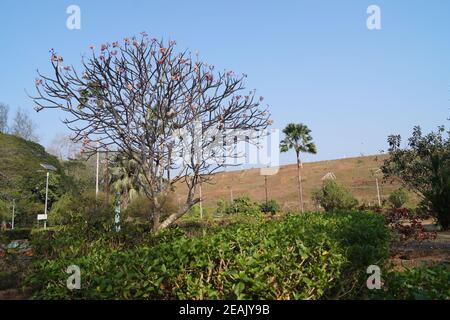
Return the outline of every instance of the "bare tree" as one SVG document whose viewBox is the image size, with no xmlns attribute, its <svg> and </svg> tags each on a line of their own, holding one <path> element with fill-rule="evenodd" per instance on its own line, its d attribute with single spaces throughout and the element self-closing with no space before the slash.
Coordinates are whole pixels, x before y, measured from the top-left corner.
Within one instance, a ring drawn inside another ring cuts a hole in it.
<svg viewBox="0 0 450 320">
<path fill-rule="evenodd" d="M 195 197 L 196 187 L 210 175 L 224 166 L 224 160 L 232 144 L 249 138 L 247 133 L 266 129 L 271 123 L 267 110 L 261 107 L 262 97 L 256 97 L 255 90 L 245 91 L 244 81 L 245 75 L 238 76 L 230 71 L 216 72 L 214 67 L 203 62 L 186 50 L 176 53 L 176 42 L 150 39 L 144 32 L 140 37 L 125 38 L 122 43 L 103 44 L 98 54 L 91 45 L 92 53 L 82 60 L 83 71 L 77 71 L 71 66 L 63 66 L 63 56 L 51 52 L 52 76 L 45 76 L 40 73 L 36 83 L 37 95 L 33 98 L 37 111 L 47 108 L 56 108 L 64 111 L 69 115 L 63 122 L 75 133 L 73 141 L 83 141 L 85 152 L 95 153 L 99 148 L 122 152 L 135 161 L 146 182 L 142 187 L 151 204 L 149 209 L 154 230 L 159 230 L 168 226 L 187 212 L 199 199 Z M 162 218 L 160 200 L 173 190 L 176 184 L 182 182 L 188 187 L 184 203 L 178 211 Z M 232 131 L 232 137 L 225 133 Z"/>
<path fill-rule="evenodd" d="M 12 125 L 10 133 L 24 139 L 36 142 L 39 140 L 35 132 L 36 125 L 25 111 L 19 108 L 16 113 Z"/>
<path fill-rule="evenodd" d="M 73 159 L 80 153 L 81 149 L 81 143 L 77 143 L 72 140 L 69 134 L 57 134 L 52 140 L 49 145 L 47 149 L 49 153 L 54 155 L 60 159 L 60 160 L 64 160 Z"/>
<path fill-rule="evenodd" d="M 8 120 L 9 106 L 5 104 L 1 103 L 0 104 L 0 133 L 7 133 L 8 129 Z"/>
</svg>

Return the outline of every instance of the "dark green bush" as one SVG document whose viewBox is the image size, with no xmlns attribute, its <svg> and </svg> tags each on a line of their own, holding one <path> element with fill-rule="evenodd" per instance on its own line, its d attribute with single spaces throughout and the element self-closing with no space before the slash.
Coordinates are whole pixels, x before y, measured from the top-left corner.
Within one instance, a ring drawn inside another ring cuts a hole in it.
<svg viewBox="0 0 450 320">
<path fill-rule="evenodd" d="M 266 203 L 267 202 L 262 202 L 260 205 L 260 211 L 267 214 L 269 213 L 271 214 L 275 214 L 279 212 L 280 210 L 280 206 L 276 200 L 270 200 Z"/>
<path fill-rule="evenodd" d="M 250 216 L 256 216 L 261 213 L 259 206 L 259 205 L 246 196 L 241 196 L 243 197 L 238 197 L 233 200 L 233 202 L 226 207 L 225 212 L 228 214 L 240 214 Z"/>
<path fill-rule="evenodd" d="M 356 296 L 361 288 L 365 283 L 367 265 L 382 264 L 387 255 L 389 234 L 380 216 L 372 213 L 350 212 L 340 212 L 331 214 L 313 213 L 288 216 L 280 220 L 265 221 L 256 219 L 254 223 L 237 223 L 204 235 L 191 238 L 178 228 L 168 229 L 154 235 L 149 234 L 141 239 L 140 245 L 129 245 L 126 240 L 113 241 L 102 238 L 94 241 L 77 240 L 74 233 L 69 236 L 61 230 L 39 235 L 42 237 L 51 236 L 46 242 L 53 242 L 52 253 L 39 252 L 38 260 L 26 282 L 35 289 L 34 298 L 51 299 L 85 298 L 90 299 L 317 299 Z M 82 273 L 82 290 L 69 291 L 66 287 L 66 267 L 72 264 L 79 265 Z"/>
<path fill-rule="evenodd" d="M 7 240 L 11 241 L 16 240 L 20 240 L 29 239 L 30 237 L 31 229 L 29 228 L 17 228 L 10 230 L 6 230 L 1 233 L 4 233 L 7 239 Z"/>
<path fill-rule="evenodd" d="M 405 271 L 388 272 L 383 278 L 384 283 L 381 290 L 372 290 L 368 293 L 372 299 L 381 299 L 392 300 L 396 299 L 407 300 L 450 300 L 450 267 L 443 265 L 438 265 L 431 267 L 412 268 Z"/>
<path fill-rule="evenodd" d="M 340 209 L 354 209 L 358 204 L 357 199 L 343 186 L 339 184 L 333 180 L 326 180 L 323 185 L 320 189 L 314 191 L 312 196 L 314 201 L 318 204 L 322 206 L 326 211 L 330 211 Z"/>
</svg>

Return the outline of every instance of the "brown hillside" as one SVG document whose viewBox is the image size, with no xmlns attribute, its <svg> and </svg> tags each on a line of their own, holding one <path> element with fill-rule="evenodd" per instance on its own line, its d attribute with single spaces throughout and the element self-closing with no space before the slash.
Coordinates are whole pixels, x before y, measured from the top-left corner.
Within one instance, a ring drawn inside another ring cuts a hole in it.
<svg viewBox="0 0 450 320">
<path fill-rule="evenodd" d="M 304 163 L 302 171 L 305 205 L 307 209 L 314 209 L 314 204 L 311 199 L 311 191 L 322 186 L 322 177 L 330 172 L 334 173 L 338 182 L 348 187 L 361 203 L 372 204 L 377 203 L 376 183 L 372 171 L 380 167 L 387 156 L 383 155 L 370 156 Z M 260 175 L 259 168 L 239 171 L 215 174 L 212 180 L 207 184 L 203 184 L 203 199 L 206 207 L 214 207 L 219 197 L 229 201 L 233 197 L 248 195 L 254 200 L 263 201 L 265 197 L 264 176 Z M 277 175 L 267 177 L 268 191 L 268 198 L 277 200 L 284 209 L 296 209 L 298 204 L 296 164 L 281 166 Z M 393 190 L 400 186 L 382 182 L 382 175 L 378 174 L 380 186 L 381 199 L 386 199 Z"/>
</svg>

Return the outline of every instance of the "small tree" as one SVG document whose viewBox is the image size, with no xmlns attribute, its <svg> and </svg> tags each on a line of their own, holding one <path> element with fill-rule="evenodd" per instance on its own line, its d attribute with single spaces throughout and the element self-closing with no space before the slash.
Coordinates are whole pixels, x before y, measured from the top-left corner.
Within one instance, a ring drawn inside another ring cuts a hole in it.
<svg viewBox="0 0 450 320">
<path fill-rule="evenodd" d="M 313 191 L 313 199 L 316 203 L 321 205 L 327 212 L 332 211 L 338 209 L 351 209 L 355 208 L 358 204 L 358 200 L 351 194 L 351 192 L 344 187 L 333 180 L 326 180 L 321 188 L 317 190 Z"/>
<path fill-rule="evenodd" d="M 407 191 L 403 188 L 399 188 L 391 193 L 389 197 L 389 201 L 395 209 L 397 209 L 401 208 L 407 203 L 409 199 L 409 195 Z"/>
<path fill-rule="evenodd" d="M 45 76 L 38 72 L 39 77 L 36 81 L 37 95 L 34 99 L 37 111 L 47 108 L 57 108 L 70 116 L 64 122 L 75 133 L 73 140 L 84 141 L 85 151 L 91 153 L 104 148 L 122 153 L 136 162 L 145 182 L 142 187 L 151 204 L 149 208 L 151 213 L 153 229 L 157 230 L 167 227 L 187 212 L 200 199 L 195 197 L 195 191 L 199 184 L 225 165 L 224 158 L 232 156 L 232 145 L 247 140 L 250 135 L 240 131 L 262 131 L 271 123 L 267 109 L 261 107 L 262 97 L 257 98 L 254 89 L 246 93 L 244 83 L 245 75 L 239 76 L 230 71 L 216 72 L 214 66 L 204 63 L 187 51 L 176 52 L 176 42 L 148 38 L 147 34 L 142 33 L 141 37 L 125 38 L 122 43 L 103 44 L 98 54 L 92 45 L 92 53 L 82 61 L 82 70 L 77 71 L 71 66 L 64 65 L 63 57 L 52 51 L 50 56 L 54 76 Z M 186 199 L 180 209 L 161 221 L 162 204 L 157 200 L 168 194 L 176 185 L 183 183 L 187 188 Z"/>
<path fill-rule="evenodd" d="M 412 137 L 410 137 L 406 148 L 401 148 L 401 137 L 398 135 L 392 135 L 388 137 L 389 149 L 389 157 L 381 167 L 386 179 L 399 179 L 403 185 L 417 194 L 422 198 L 443 228 L 447 230 L 450 226 L 450 135 L 443 126 L 439 127 L 438 131 L 423 135 L 420 127 L 416 126 L 413 131 Z"/>
<path fill-rule="evenodd" d="M 286 152 L 293 148 L 296 154 L 297 163 L 299 203 L 300 208 L 302 213 L 304 212 L 303 193 L 301 171 L 302 163 L 300 157 L 300 153 L 306 153 L 317 154 L 317 149 L 312 140 L 311 131 L 305 124 L 299 124 L 289 123 L 283 131 L 285 138 L 281 141 L 280 146 L 280 152 Z"/>
<path fill-rule="evenodd" d="M 11 134 L 22 138 L 30 141 L 37 142 L 38 138 L 35 132 L 36 130 L 36 125 L 25 111 L 21 109 L 18 109 L 13 120 L 11 128 Z"/>
</svg>

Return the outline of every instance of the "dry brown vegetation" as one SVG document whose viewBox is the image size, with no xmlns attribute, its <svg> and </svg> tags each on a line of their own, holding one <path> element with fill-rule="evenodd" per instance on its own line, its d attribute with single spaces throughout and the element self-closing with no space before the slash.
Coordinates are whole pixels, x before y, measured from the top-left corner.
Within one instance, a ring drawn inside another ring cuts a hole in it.
<svg viewBox="0 0 450 320">
<path fill-rule="evenodd" d="M 381 166 L 387 155 L 375 155 L 371 156 L 358 157 L 307 163 L 303 164 L 302 174 L 304 185 L 305 206 L 307 210 L 316 209 L 311 197 L 312 191 L 322 185 L 322 178 L 331 171 L 336 177 L 338 182 L 349 188 L 360 203 L 377 204 L 377 195 L 375 178 L 372 172 Z M 263 201 L 265 197 L 264 176 L 260 175 L 260 169 L 245 170 L 215 174 L 210 184 L 204 184 L 202 189 L 205 206 L 213 208 L 219 198 L 229 201 L 233 197 L 246 195 L 257 201 Z M 281 166 L 277 175 L 267 177 L 268 191 L 268 198 L 278 201 L 284 210 L 292 209 L 298 210 L 297 177 L 296 164 Z M 386 200 L 392 191 L 399 187 L 399 184 L 387 182 L 383 183 L 382 176 L 378 174 L 380 185 L 381 198 Z M 182 186 L 178 191 L 183 192 Z"/>
</svg>

